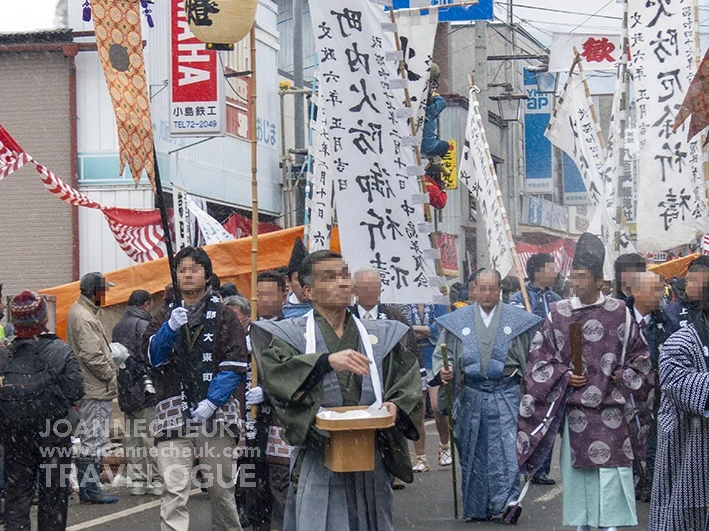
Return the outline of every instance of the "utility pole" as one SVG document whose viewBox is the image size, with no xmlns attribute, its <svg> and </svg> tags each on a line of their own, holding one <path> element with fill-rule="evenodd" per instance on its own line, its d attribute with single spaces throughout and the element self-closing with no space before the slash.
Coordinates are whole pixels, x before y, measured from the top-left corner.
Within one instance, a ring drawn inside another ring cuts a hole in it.
<svg viewBox="0 0 709 531">
<path fill-rule="evenodd" d="M 293 47 L 293 67 L 294 85 L 296 89 L 300 89 L 304 88 L 304 71 L 303 48 L 303 2 L 306 0 L 292 0 L 294 24 Z M 305 115 L 304 94 L 294 94 L 294 115 L 295 133 L 294 144 L 296 149 L 301 149 L 305 148 Z M 302 161 L 302 156 L 297 159 Z"/>
<path fill-rule="evenodd" d="M 487 108 L 488 100 L 488 87 L 487 46 L 488 38 L 486 21 L 476 21 L 474 34 L 475 48 L 475 70 L 474 74 L 475 84 L 481 91 L 477 96 L 479 103 L 480 112 L 484 126 L 487 130 L 488 124 L 488 112 Z M 484 225 L 481 209 L 478 204 L 476 219 L 476 237 L 477 259 L 477 267 L 490 267 L 490 258 L 486 234 L 486 229 Z"/>
</svg>

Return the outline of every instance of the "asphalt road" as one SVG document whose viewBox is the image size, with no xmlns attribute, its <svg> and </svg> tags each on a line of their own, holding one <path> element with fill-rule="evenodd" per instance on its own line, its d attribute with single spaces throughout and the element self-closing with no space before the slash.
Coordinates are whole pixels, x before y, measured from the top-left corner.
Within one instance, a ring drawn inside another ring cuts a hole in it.
<svg viewBox="0 0 709 531">
<path fill-rule="evenodd" d="M 414 483 L 399 491 L 395 491 L 395 529 L 401 530 L 470 529 L 499 529 L 502 524 L 499 520 L 484 522 L 468 522 L 453 519 L 452 481 L 450 467 L 442 468 L 436 464 L 436 450 L 438 439 L 435 427 L 432 423 L 427 426 L 427 452 L 431 469 L 428 473 L 416 474 Z M 118 504 L 107 506 L 91 506 L 71 502 L 69 510 L 69 531 L 78 531 L 83 529 L 126 531 L 159 530 L 159 499 L 148 496 L 138 497 L 130 496 L 125 489 L 113 489 L 109 487 L 107 491 L 117 493 L 120 498 Z M 516 529 L 520 531 L 548 531 L 570 529 L 561 525 L 561 494 L 563 486 L 558 483 L 549 487 L 532 485 L 523 505 L 523 512 Z M 189 507 L 191 522 L 190 529 L 196 531 L 210 531 L 210 505 L 206 494 L 196 491 L 190 500 Z M 649 504 L 638 503 L 639 526 L 623 530 L 642 530 L 648 528 Z M 559 480 L 558 452 L 554 459 L 551 476 Z"/>
</svg>

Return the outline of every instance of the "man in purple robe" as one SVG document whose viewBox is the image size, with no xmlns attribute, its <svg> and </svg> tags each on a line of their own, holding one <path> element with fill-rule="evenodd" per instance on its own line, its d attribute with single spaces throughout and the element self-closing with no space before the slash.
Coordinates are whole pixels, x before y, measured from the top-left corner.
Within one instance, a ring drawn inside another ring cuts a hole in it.
<svg viewBox="0 0 709 531">
<path fill-rule="evenodd" d="M 585 232 L 578 241 L 571 277 L 573 297 L 553 304 L 550 314 L 533 340 L 522 391 L 517 446 L 521 472 L 531 474 L 540 466 L 563 421 L 561 467 L 563 488 L 563 525 L 577 527 L 577 531 L 587 531 L 592 527 L 609 528 L 637 525 L 632 466 L 634 458 L 642 459 L 649 428 L 633 406 L 645 404 L 649 390 L 654 386 L 655 374 L 651 366 L 649 349 L 642 338 L 637 324 L 623 302 L 602 294 L 604 246 L 596 236 Z M 582 323 L 582 375 L 573 375 L 569 328 L 570 323 Z"/>
</svg>

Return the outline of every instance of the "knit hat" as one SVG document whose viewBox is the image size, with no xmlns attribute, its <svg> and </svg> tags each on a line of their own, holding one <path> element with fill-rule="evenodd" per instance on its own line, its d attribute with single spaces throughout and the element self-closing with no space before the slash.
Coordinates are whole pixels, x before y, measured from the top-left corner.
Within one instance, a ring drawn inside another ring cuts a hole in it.
<svg viewBox="0 0 709 531">
<path fill-rule="evenodd" d="M 48 321 L 47 305 L 43 297 L 31 291 L 24 291 L 13 298 L 11 302 L 10 307 L 12 322 L 15 328 L 15 335 L 21 339 L 32 338 L 44 332 Z"/>
</svg>

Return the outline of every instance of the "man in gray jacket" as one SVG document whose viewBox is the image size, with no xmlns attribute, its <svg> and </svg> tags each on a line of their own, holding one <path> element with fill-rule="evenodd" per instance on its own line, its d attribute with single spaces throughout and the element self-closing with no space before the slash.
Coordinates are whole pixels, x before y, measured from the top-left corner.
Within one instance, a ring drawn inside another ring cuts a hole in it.
<svg viewBox="0 0 709 531">
<path fill-rule="evenodd" d="M 106 289 L 114 285 L 106 281 L 101 273 L 87 273 L 81 280 L 80 285 L 81 296 L 71 308 L 67 320 L 67 342 L 72 348 L 81 368 L 85 383 L 85 394 L 83 399 L 79 401 L 79 412 L 83 421 L 79 427 L 81 443 L 80 450 L 76 460 L 78 479 L 80 486 L 80 498 L 82 502 L 102 504 L 118 502 L 117 497 L 103 494 L 100 483 L 101 460 L 108 442 L 113 399 L 117 397 L 117 370 L 113 362 L 108 340 L 103 325 L 96 316 L 105 298 Z"/>
</svg>

